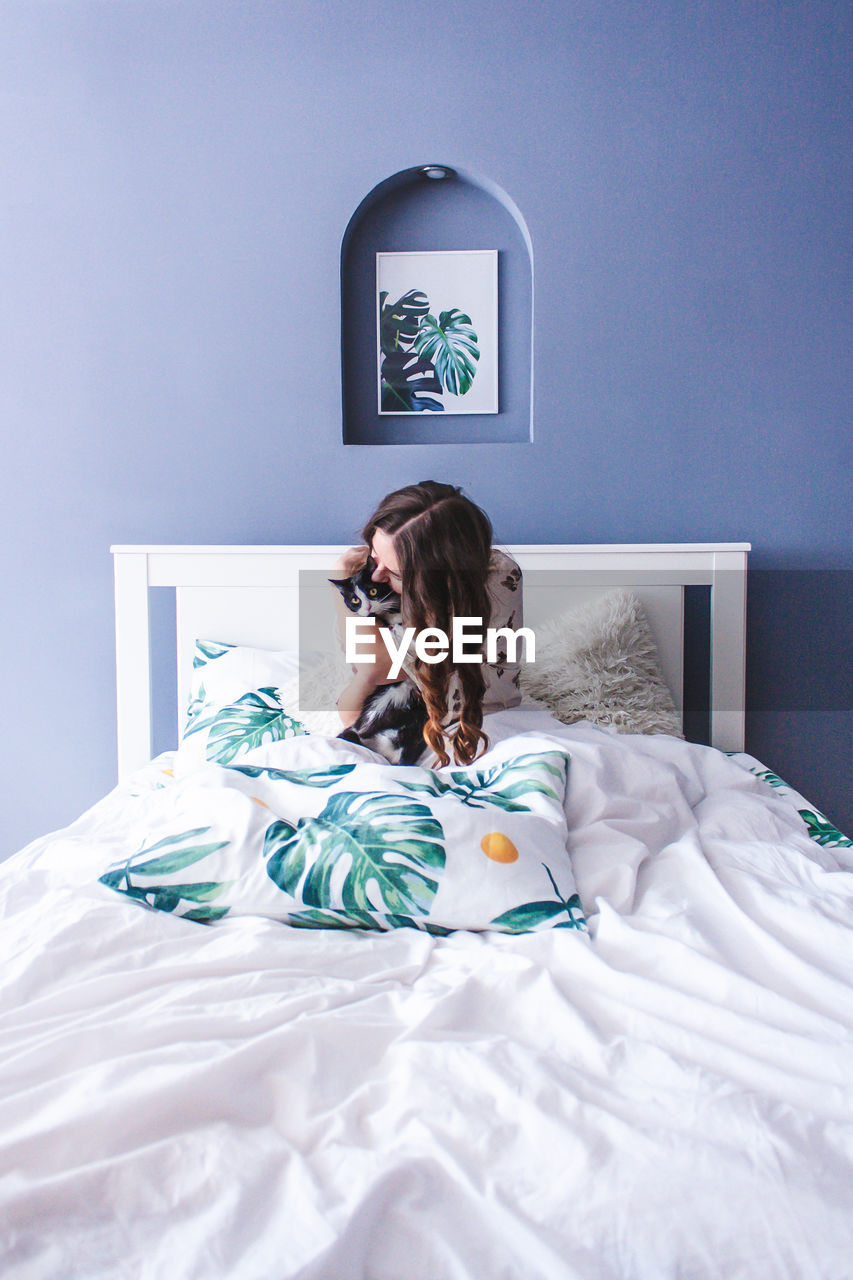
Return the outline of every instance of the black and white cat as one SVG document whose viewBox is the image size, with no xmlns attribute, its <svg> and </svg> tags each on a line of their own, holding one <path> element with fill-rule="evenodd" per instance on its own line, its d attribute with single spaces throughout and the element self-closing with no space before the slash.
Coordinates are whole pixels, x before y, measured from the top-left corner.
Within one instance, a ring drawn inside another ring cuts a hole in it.
<svg viewBox="0 0 853 1280">
<path fill-rule="evenodd" d="M 382 755 L 393 764 L 415 764 L 426 749 L 422 731 L 428 719 L 422 694 L 410 679 L 405 678 L 395 683 L 379 686 L 367 697 L 357 721 L 338 735 L 342 739 L 361 744 Z M 376 562 L 368 559 L 364 567 L 352 576 L 342 580 L 328 579 L 340 591 L 347 609 L 354 615 L 375 617 L 380 626 L 390 627 L 401 621 L 401 604 L 399 595 L 386 583 L 371 581 Z"/>
</svg>

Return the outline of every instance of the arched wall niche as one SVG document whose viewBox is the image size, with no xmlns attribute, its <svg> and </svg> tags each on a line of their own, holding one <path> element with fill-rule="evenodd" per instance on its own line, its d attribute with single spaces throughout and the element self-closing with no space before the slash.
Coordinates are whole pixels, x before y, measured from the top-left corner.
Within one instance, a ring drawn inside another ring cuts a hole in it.
<svg viewBox="0 0 853 1280">
<path fill-rule="evenodd" d="M 520 210 L 504 190 L 487 178 L 444 164 L 449 176 L 437 181 L 424 176 L 425 165 L 405 169 L 380 182 L 361 202 L 346 227 L 341 250 L 341 321 L 343 440 L 346 445 L 463 444 L 523 443 L 532 441 L 533 351 L 533 252 L 529 233 Z M 376 253 L 383 252 L 474 250 L 498 251 L 498 413 L 466 414 L 427 411 L 397 415 L 380 415 L 377 400 L 377 356 Z"/>
</svg>

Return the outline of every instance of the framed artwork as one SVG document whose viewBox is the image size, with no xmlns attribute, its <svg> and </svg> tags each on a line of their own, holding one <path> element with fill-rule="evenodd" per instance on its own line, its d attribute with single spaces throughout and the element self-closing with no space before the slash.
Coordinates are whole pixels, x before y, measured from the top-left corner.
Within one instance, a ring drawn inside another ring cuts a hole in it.
<svg viewBox="0 0 853 1280">
<path fill-rule="evenodd" d="M 376 254 L 378 407 L 380 415 L 442 412 L 450 414 L 496 414 L 498 410 L 498 335 L 497 250 L 431 252 L 389 252 Z"/>
</svg>

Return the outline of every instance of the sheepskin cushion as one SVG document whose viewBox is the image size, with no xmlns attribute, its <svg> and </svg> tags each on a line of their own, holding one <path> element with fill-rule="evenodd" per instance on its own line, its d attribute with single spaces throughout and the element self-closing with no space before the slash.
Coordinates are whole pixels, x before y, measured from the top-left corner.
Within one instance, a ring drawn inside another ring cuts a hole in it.
<svg viewBox="0 0 853 1280">
<path fill-rule="evenodd" d="M 351 668 L 345 661 L 343 650 L 332 652 L 319 652 L 309 655 L 301 667 L 299 674 L 282 686 L 282 698 L 286 706 L 293 709 L 295 714 L 308 732 L 333 737 L 339 734 L 342 726 L 336 707 L 336 700 L 352 676 Z"/>
<path fill-rule="evenodd" d="M 661 674 L 657 650 L 640 600 L 634 594 L 618 589 L 593 602 L 571 610 L 555 620 L 536 628 L 536 658 L 522 667 L 521 686 L 526 701 L 538 702 L 565 724 L 585 720 L 626 733 L 663 733 L 683 737 L 679 715 Z"/>
</svg>

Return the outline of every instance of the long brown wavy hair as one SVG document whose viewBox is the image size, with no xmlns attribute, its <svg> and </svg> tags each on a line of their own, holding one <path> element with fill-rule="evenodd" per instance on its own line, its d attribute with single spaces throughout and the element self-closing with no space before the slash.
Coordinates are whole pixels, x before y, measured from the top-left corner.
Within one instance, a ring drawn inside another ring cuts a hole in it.
<svg viewBox="0 0 853 1280">
<path fill-rule="evenodd" d="M 401 603 L 404 622 L 418 632 L 429 627 L 441 628 L 450 638 L 454 616 L 481 619 L 484 631 L 491 623 L 491 604 L 487 589 L 493 526 L 484 512 L 455 486 L 426 480 L 387 494 L 365 525 L 361 536 L 369 549 L 377 528 L 393 538 L 402 580 Z M 439 663 L 425 663 L 414 656 L 415 674 L 429 714 L 423 737 L 443 765 L 450 763 L 446 744 L 451 743 L 455 762 L 469 765 L 489 742 L 482 729 L 485 683 L 480 662 L 454 664 L 451 653 Z M 457 674 L 461 691 L 458 728 L 448 735 L 441 726 L 447 717 L 448 690 L 452 675 Z"/>
</svg>

